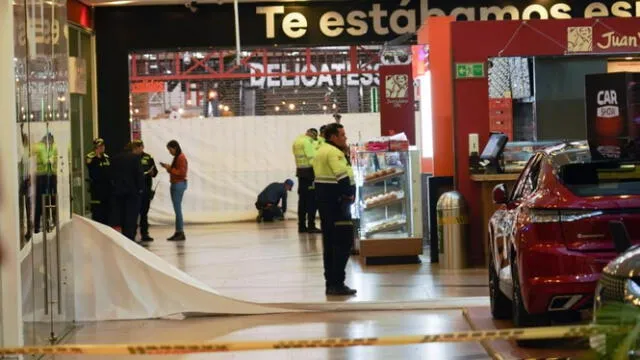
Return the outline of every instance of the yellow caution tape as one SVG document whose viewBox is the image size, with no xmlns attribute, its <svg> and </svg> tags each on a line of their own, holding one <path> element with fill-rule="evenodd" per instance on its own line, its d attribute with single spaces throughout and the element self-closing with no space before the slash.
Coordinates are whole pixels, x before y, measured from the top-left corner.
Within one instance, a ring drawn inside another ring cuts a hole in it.
<svg viewBox="0 0 640 360">
<path fill-rule="evenodd" d="M 428 335 L 396 336 L 365 338 L 341 338 L 275 341 L 231 342 L 218 342 L 191 344 L 116 344 L 68 345 L 13 348 L 0 348 L 0 355 L 22 355 L 35 354 L 58 355 L 159 355 L 248 351 L 287 349 L 316 348 L 338 348 L 358 346 L 392 346 L 431 343 L 453 343 L 498 340 L 524 340 L 570 338 L 586 337 L 605 332 L 625 332 L 627 328 L 620 327 L 588 325 L 580 326 L 546 327 L 497 330 L 469 331 Z"/>
</svg>

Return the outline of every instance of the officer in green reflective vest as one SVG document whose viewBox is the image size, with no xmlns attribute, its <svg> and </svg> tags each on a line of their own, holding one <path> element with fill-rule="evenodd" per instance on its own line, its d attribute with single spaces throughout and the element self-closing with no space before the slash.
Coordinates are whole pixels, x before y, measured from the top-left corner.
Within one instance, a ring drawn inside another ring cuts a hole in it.
<svg viewBox="0 0 640 360">
<path fill-rule="evenodd" d="M 320 146 L 326 142 L 324 135 L 324 131 L 326 127 L 326 125 L 322 125 L 320 128 L 320 132 L 315 142 L 316 153 L 319 150 Z"/>
<path fill-rule="evenodd" d="M 296 167 L 296 175 L 299 181 L 298 192 L 299 197 L 298 204 L 298 229 L 300 233 L 320 233 L 320 231 L 315 225 L 315 215 L 317 210 L 313 180 L 314 182 L 314 173 L 312 165 L 314 160 L 316 151 L 314 143 L 318 134 L 316 129 L 309 129 L 306 133 L 296 138 L 292 148 L 295 159 Z"/>
<path fill-rule="evenodd" d="M 355 197 L 353 173 L 343 150 L 347 147 L 347 139 L 343 125 L 336 123 L 328 124 L 325 130 L 326 142 L 320 148 L 313 163 L 318 208 L 320 212 L 323 246 L 324 275 L 327 295 L 349 296 L 356 294 L 356 290 L 352 289 L 345 285 L 345 269 L 353 243 L 353 226 L 350 209 Z"/>
<path fill-rule="evenodd" d="M 34 229 L 36 234 L 41 231 L 41 223 L 43 210 L 43 202 L 46 196 L 50 196 L 50 203 L 48 200 L 46 205 L 56 206 L 57 184 L 58 156 L 58 152 L 57 145 L 54 140 L 54 136 L 49 131 L 41 140 L 33 146 L 33 151 L 36 161 L 36 189 Z M 52 223 L 56 221 L 56 211 L 53 211 L 53 218 L 49 219 Z M 48 222 L 47 227 L 53 224 Z"/>
<path fill-rule="evenodd" d="M 93 142 L 94 150 L 87 154 L 85 160 L 89 171 L 90 191 L 91 200 L 90 200 L 92 219 L 97 222 L 107 225 L 109 225 L 109 217 L 111 209 L 110 202 L 111 191 L 110 170 L 110 158 L 106 153 L 104 140 L 100 138 L 96 138 Z"/>
</svg>

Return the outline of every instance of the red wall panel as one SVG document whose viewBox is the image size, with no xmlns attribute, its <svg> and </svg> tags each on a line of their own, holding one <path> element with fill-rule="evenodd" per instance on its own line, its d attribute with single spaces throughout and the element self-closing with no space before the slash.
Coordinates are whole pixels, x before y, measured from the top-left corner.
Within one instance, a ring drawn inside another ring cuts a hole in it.
<svg viewBox="0 0 640 360">
<path fill-rule="evenodd" d="M 626 52 L 633 51 L 640 52 L 640 47 L 602 50 L 595 46 L 597 42 L 606 43 L 601 36 L 604 32 L 614 31 L 620 34 L 637 36 L 639 25 L 638 19 L 630 18 L 604 18 L 596 19 L 545 20 L 514 21 L 494 21 L 454 22 L 451 26 L 453 63 L 472 62 L 486 62 L 489 57 L 504 56 L 531 56 L 566 55 L 568 27 L 593 26 L 594 52 Z M 488 79 L 483 79 L 456 79 L 454 83 L 454 102 L 455 110 L 454 131 L 456 164 L 455 169 L 455 185 L 468 202 L 470 210 L 470 234 L 472 234 L 470 255 L 472 263 L 478 265 L 483 263 L 484 259 L 482 237 L 486 229 L 486 224 L 480 224 L 480 185 L 471 181 L 468 160 L 468 133 L 479 133 L 481 149 L 488 140 L 489 120 Z"/>
</svg>

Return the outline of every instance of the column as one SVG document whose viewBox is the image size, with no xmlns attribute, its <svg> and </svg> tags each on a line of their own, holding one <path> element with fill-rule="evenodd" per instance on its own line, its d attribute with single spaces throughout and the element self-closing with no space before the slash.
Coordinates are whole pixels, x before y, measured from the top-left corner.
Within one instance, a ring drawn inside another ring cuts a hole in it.
<svg viewBox="0 0 640 360">
<path fill-rule="evenodd" d="M 0 118 L 0 126 L 3 130 L 0 134 L 0 172 L 0 244 L 3 254 L 0 275 L 0 302 L 1 306 L 0 317 L 0 339 L 2 346 L 21 346 L 23 342 L 23 333 L 21 291 L 21 269 L 19 259 L 19 219 L 17 156 L 17 131 L 15 107 L 15 83 L 13 59 L 14 55 L 14 22 L 12 1 L 0 1 L 0 108 L 2 112 Z"/>
</svg>

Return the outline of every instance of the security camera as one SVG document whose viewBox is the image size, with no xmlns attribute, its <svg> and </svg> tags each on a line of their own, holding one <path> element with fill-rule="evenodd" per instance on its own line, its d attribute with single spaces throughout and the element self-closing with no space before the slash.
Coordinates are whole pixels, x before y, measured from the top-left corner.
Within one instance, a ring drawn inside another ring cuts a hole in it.
<svg viewBox="0 0 640 360">
<path fill-rule="evenodd" d="M 190 1 L 185 3 L 185 7 L 189 9 L 192 13 L 196 13 L 198 10 L 198 5 L 197 1 L 193 0 L 195 1 Z"/>
</svg>

